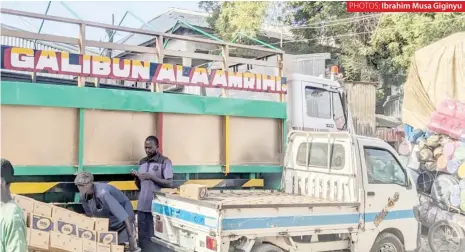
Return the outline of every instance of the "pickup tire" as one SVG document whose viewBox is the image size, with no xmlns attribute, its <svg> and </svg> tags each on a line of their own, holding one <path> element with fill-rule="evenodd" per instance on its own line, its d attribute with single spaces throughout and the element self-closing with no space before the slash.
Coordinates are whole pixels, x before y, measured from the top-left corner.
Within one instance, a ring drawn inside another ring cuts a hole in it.
<svg viewBox="0 0 465 252">
<path fill-rule="evenodd" d="M 398 237 L 391 233 L 381 233 L 376 239 L 370 252 L 405 252 L 404 247 L 402 243 L 399 239 Z"/>
<path fill-rule="evenodd" d="M 259 243 L 261 244 L 257 244 L 252 248 L 251 252 L 283 252 L 283 250 L 273 245 L 264 243 Z"/>
</svg>

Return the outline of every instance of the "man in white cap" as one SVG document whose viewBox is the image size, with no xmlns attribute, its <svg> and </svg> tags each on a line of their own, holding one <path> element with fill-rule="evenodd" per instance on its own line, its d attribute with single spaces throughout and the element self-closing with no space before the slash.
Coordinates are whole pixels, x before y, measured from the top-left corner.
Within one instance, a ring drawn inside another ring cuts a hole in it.
<svg viewBox="0 0 465 252">
<path fill-rule="evenodd" d="M 112 231 L 118 232 L 118 238 L 119 244 L 124 244 L 129 243 L 129 252 L 135 252 L 140 250 L 136 244 L 134 229 L 135 218 L 133 208 L 129 199 L 119 190 L 113 186 L 105 183 L 94 183 L 94 179 L 92 174 L 88 172 L 81 172 L 76 177 L 74 182 L 76 185 L 80 193 L 80 200 L 87 216 L 109 219 L 109 230 Z"/>
</svg>

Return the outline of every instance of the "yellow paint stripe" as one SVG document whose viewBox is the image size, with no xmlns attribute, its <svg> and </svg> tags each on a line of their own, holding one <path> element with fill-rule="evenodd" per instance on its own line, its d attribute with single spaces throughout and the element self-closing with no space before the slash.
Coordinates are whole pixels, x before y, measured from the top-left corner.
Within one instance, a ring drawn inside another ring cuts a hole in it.
<svg viewBox="0 0 465 252">
<path fill-rule="evenodd" d="M 20 182 L 18 183 L 12 183 L 10 188 L 11 192 L 11 193 L 18 194 L 29 194 L 44 193 L 48 191 L 54 187 L 58 184 L 60 183 L 56 182 L 52 182 L 34 183 Z"/>
<path fill-rule="evenodd" d="M 204 180 L 189 180 L 184 183 L 185 184 L 197 184 L 204 185 L 210 188 L 213 187 L 214 187 L 223 181 L 223 179 L 206 179 Z"/>
<path fill-rule="evenodd" d="M 134 181 L 110 181 L 112 182 L 108 182 L 108 184 L 112 185 L 119 189 L 119 190 L 126 191 L 138 190 L 137 186 L 136 186 Z"/>
<path fill-rule="evenodd" d="M 133 200 L 132 202 L 131 200 L 131 203 L 133 207 L 134 210 L 138 209 L 137 208 L 137 200 Z"/>
<path fill-rule="evenodd" d="M 226 175 L 229 174 L 230 170 L 230 117 L 226 115 L 224 118 L 225 140 L 224 138 L 225 147 L 224 145 L 225 151 L 225 173 Z"/>
<path fill-rule="evenodd" d="M 243 185 L 242 186 L 243 188 L 254 187 L 264 187 L 264 179 L 251 179 Z"/>
</svg>

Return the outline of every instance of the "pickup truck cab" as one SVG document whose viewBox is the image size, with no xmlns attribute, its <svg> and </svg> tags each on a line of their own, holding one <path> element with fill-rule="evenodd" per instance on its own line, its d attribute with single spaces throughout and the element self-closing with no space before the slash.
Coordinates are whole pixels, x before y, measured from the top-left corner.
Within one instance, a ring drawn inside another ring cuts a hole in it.
<svg viewBox="0 0 465 252">
<path fill-rule="evenodd" d="M 412 209 L 419 203 L 415 186 L 406 170 L 401 165 L 397 154 L 391 146 L 380 139 L 358 136 L 345 132 L 321 132 L 289 131 L 281 189 L 277 191 L 259 190 L 211 191 L 205 199 L 195 200 L 184 198 L 174 194 L 157 193 L 152 205 L 155 224 L 155 236 L 152 241 L 174 251 L 195 252 L 276 252 L 291 251 L 298 252 L 321 251 L 393 252 L 416 251 L 419 247 L 420 229 Z"/>
</svg>

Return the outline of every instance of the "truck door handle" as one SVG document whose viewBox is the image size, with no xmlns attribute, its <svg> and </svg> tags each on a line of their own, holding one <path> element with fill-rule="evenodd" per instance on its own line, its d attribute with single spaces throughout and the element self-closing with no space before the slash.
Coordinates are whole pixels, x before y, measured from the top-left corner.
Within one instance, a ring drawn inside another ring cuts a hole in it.
<svg viewBox="0 0 465 252">
<path fill-rule="evenodd" d="M 369 191 L 371 192 L 367 192 L 367 196 L 375 196 L 375 192 L 373 192 Z"/>
</svg>

